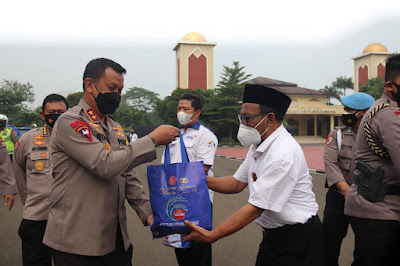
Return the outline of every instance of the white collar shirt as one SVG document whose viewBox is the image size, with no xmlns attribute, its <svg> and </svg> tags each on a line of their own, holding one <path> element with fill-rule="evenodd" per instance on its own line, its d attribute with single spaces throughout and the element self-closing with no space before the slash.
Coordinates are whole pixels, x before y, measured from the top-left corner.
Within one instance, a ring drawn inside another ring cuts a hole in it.
<svg viewBox="0 0 400 266">
<path fill-rule="evenodd" d="M 217 148 L 218 144 L 218 140 L 214 133 L 211 130 L 204 126 L 198 121 L 193 125 L 185 130 L 182 127 L 180 130 L 182 134 L 184 142 L 188 156 L 190 162 L 203 161 L 203 165 L 209 165 L 211 166 L 207 174 L 209 176 L 213 176 L 213 167 L 215 155 Z M 170 144 L 170 155 L 171 163 L 177 163 L 182 162 L 181 156 L 180 145 L 180 139 L 179 137 Z M 209 190 L 210 200 L 213 201 L 213 191 Z M 164 152 L 162 157 L 161 162 L 164 163 Z"/>
<path fill-rule="evenodd" d="M 312 178 L 309 173 L 303 152 L 300 146 L 285 128 L 281 125 L 267 138 L 258 146 L 252 145 L 244 161 L 234 175 L 237 180 L 248 184 L 250 194 L 248 202 L 254 206 L 265 210 L 260 217 L 256 219 L 256 223 L 262 227 L 268 229 L 280 227 L 289 224 L 304 223 L 311 217 L 317 213 L 318 207 L 312 188 Z"/>
</svg>

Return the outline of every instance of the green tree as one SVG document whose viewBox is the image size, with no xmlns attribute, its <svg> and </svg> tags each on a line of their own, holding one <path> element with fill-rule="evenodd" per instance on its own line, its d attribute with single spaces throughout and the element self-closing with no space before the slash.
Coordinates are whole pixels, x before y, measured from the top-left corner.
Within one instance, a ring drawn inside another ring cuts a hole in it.
<svg viewBox="0 0 400 266">
<path fill-rule="evenodd" d="M 33 86 L 29 82 L 25 84 L 16 81 L 5 80 L 0 83 L 0 113 L 7 115 L 11 123 L 17 126 L 23 125 L 21 121 L 16 119 L 19 117 L 23 117 L 26 113 L 29 113 L 29 109 L 26 104 L 34 102 L 34 97 Z"/>
<path fill-rule="evenodd" d="M 331 100 L 333 98 L 338 99 L 336 100 L 340 101 L 342 93 L 342 92 L 338 90 L 338 89 L 333 86 L 325 86 L 324 88 L 319 90 L 320 91 L 325 92 L 330 94 L 327 99 L 327 105 L 332 105 Z"/>
<path fill-rule="evenodd" d="M 82 91 L 78 92 L 76 92 L 68 94 L 68 96 L 66 98 L 69 104 L 70 108 L 71 108 L 77 105 L 82 97 L 83 97 L 84 92 Z"/>
<path fill-rule="evenodd" d="M 365 85 L 360 85 L 360 92 L 363 92 L 368 94 L 372 96 L 375 100 L 381 97 L 382 95 L 385 83 L 385 82 L 384 78 L 380 77 L 375 77 L 377 78 L 372 78 L 367 80 Z"/>
<path fill-rule="evenodd" d="M 243 96 L 245 84 L 243 82 L 251 77 L 251 74 L 246 74 L 244 70 L 245 66 L 240 66 L 238 61 L 233 61 L 233 67 L 224 66 L 223 71 L 221 74 L 221 79 L 218 83 L 217 87 L 215 90 L 215 95 L 211 95 L 209 99 L 209 104 L 206 105 L 204 109 L 205 119 L 211 128 L 220 140 L 227 139 L 231 146 L 233 138 L 236 138 L 237 132 L 239 125 L 237 116 L 240 112 Z"/>
<path fill-rule="evenodd" d="M 122 100 L 124 100 L 135 109 L 145 111 L 149 113 L 153 111 L 153 110 L 156 105 L 156 102 L 161 99 L 158 98 L 159 94 L 145 89 L 140 87 L 133 87 L 128 89 L 124 95 L 122 96 Z"/>
<path fill-rule="evenodd" d="M 343 90 L 343 96 L 346 96 L 346 89 L 352 89 L 354 88 L 354 84 L 351 77 L 349 78 L 348 78 L 344 76 L 341 76 L 336 78 L 336 81 L 332 82 L 332 87 L 342 90 Z"/>
</svg>

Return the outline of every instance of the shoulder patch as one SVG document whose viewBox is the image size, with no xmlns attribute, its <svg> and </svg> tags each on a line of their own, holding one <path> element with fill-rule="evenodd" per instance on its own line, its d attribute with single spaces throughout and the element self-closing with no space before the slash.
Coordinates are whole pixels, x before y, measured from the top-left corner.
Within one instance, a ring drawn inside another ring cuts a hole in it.
<svg viewBox="0 0 400 266">
<path fill-rule="evenodd" d="M 83 137 L 91 142 L 92 142 L 92 138 L 91 131 L 89 126 L 86 122 L 78 120 L 71 123 L 70 126 L 74 128 L 76 132 L 80 134 Z"/>
<path fill-rule="evenodd" d="M 14 151 L 16 151 L 20 145 L 20 140 L 19 140 L 15 143 L 14 147 Z"/>
<path fill-rule="evenodd" d="M 331 134 L 329 134 L 326 140 L 326 145 L 328 145 L 332 142 L 333 138 L 333 135 Z"/>
<path fill-rule="evenodd" d="M 0 137 L 0 147 L 2 148 L 6 148 L 6 146 L 3 139 Z M 18 140 L 18 142 L 19 142 L 19 141 Z"/>
<path fill-rule="evenodd" d="M 87 109 L 87 112 L 89 116 L 92 120 L 93 121 L 97 121 L 99 120 L 97 116 L 93 110 L 91 109 Z"/>
<path fill-rule="evenodd" d="M 395 111 L 394 113 L 396 116 L 400 116 L 400 111 Z"/>
</svg>

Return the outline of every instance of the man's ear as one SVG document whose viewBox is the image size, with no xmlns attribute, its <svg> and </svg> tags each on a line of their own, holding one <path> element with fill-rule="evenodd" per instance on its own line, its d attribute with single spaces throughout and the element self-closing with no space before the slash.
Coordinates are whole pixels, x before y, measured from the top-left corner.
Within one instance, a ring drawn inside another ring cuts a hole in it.
<svg viewBox="0 0 400 266">
<path fill-rule="evenodd" d="M 393 86 L 390 85 L 392 84 L 391 81 L 387 81 L 387 83 L 386 81 L 384 87 L 387 91 L 391 91 L 389 92 L 393 91 Z"/>
<path fill-rule="evenodd" d="M 93 90 L 93 80 L 90 78 L 86 78 L 84 81 L 85 87 L 85 91 L 86 91 L 91 94 Z"/>
<path fill-rule="evenodd" d="M 195 117 L 199 118 L 199 117 L 201 113 L 201 109 L 197 109 L 194 113 Z"/>
</svg>

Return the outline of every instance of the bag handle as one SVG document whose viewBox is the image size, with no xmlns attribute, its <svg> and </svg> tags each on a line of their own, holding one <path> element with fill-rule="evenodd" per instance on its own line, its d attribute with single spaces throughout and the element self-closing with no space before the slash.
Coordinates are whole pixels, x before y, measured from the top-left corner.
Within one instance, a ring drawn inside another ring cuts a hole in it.
<svg viewBox="0 0 400 266">
<path fill-rule="evenodd" d="M 183 136 L 180 130 L 179 129 L 180 145 L 181 153 L 182 163 L 186 163 L 190 161 L 189 160 L 186 149 L 184 144 L 183 137 Z M 167 145 L 165 150 L 164 157 L 164 164 L 171 164 L 170 159 L 170 149 L 169 145 Z"/>
</svg>

